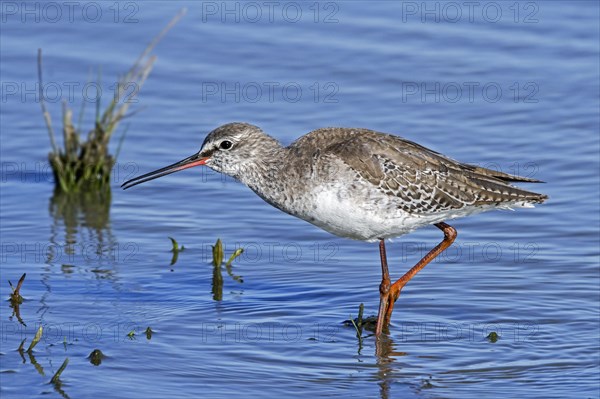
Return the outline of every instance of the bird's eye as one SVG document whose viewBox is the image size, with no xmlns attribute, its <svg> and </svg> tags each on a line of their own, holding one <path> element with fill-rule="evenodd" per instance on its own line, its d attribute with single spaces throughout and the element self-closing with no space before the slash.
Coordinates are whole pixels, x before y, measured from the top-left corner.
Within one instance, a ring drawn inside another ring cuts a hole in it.
<svg viewBox="0 0 600 399">
<path fill-rule="evenodd" d="M 233 144 L 231 141 L 225 140 L 220 143 L 220 148 L 224 150 L 227 150 L 231 148 Z"/>
</svg>

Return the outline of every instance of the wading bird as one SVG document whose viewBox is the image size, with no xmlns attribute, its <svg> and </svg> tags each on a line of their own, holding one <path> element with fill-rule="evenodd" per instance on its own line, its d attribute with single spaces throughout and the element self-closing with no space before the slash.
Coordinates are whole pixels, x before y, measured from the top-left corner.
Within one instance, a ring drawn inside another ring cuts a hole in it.
<svg viewBox="0 0 600 399">
<path fill-rule="evenodd" d="M 323 128 L 310 132 L 286 147 L 257 127 L 246 123 L 230 123 L 217 128 L 207 135 L 199 152 L 176 163 L 125 182 L 122 187 L 126 189 L 141 183 L 178 171 L 202 165 L 233 177 L 246 185 L 272 206 L 315 225 L 337 236 L 370 242 L 379 242 L 382 276 L 376 332 L 378 336 L 388 327 L 394 305 L 406 283 L 438 255 L 452 244 L 456 237 L 456 230 L 444 221 L 490 210 L 532 206 L 544 202 L 548 196 L 516 188 L 510 182 L 525 182 L 532 183 L 540 181 L 461 163 L 420 145 L 397 136 L 360 128 Z M 389 276 L 384 239 L 405 235 L 413 230 L 432 224 L 443 231 L 444 239 L 398 280 L 392 284 Z"/>
</svg>

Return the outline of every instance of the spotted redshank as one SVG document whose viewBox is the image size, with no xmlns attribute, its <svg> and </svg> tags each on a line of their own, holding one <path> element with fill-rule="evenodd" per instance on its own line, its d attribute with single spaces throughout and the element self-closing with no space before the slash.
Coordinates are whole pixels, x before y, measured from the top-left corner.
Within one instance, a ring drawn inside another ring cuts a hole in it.
<svg viewBox="0 0 600 399">
<path fill-rule="evenodd" d="M 525 182 L 532 183 L 540 181 L 458 162 L 432 150 L 397 136 L 360 128 L 325 128 L 312 131 L 286 147 L 257 127 L 246 123 L 230 123 L 217 128 L 208 134 L 199 152 L 176 163 L 125 182 L 122 187 L 126 189 L 141 183 L 178 171 L 202 165 L 235 178 L 249 187 L 264 200 L 278 209 L 311 223 L 335 235 L 352 239 L 379 243 L 382 277 L 376 336 L 388 328 L 394 305 L 406 283 L 437 256 L 452 244 L 456 237 L 456 230 L 444 221 L 489 210 L 531 207 L 546 200 L 547 196 L 513 186 L 510 182 Z M 398 280 L 392 284 L 389 276 L 384 239 L 405 235 L 413 230 L 432 224 L 444 232 L 444 239 Z"/>
</svg>

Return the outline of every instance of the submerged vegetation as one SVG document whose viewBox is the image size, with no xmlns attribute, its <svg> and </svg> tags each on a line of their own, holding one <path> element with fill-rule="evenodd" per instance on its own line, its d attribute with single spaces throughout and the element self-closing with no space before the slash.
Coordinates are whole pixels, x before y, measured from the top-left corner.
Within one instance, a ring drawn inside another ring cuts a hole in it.
<svg viewBox="0 0 600 399">
<path fill-rule="evenodd" d="M 61 262 L 61 255 L 74 256 L 74 245 L 90 240 L 90 236 L 99 243 L 95 253 L 100 255 L 109 254 L 113 263 L 113 241 L 109 221 L 111 197 L 110 187 L 112 172 L 128 127 L 119 125 L 140 109 L 133 109 L 134 102 L 157 60 L 152 52 L 164 36 L 186 13 L 182 9 L 146 47 L 129 69 L 119 76 L 110 95 L 101 96 L 101 83 L 106 83 L 106 78 L 99 72 L 87 80 L 90 86 L 98 88 L 96 99 L 91 103 L 82 98 L 80 107 L 74 107 L 64 100 L 61 109 L 51 109 L 49 104 L 51 100 L 44 97 L 43 65 L 42 50 L 37 52 L 37 66 L 39 99 L 50 142 L 48 158 L 55 182 L 54 192 L 50 204 L 50 213 L 54 221 L 48 251 L 44 251 L 45 262 L 50 266 L 59 265 L 64 273 L 74 266 Z M 24 364 L 29 363 L 48 385 L 65 398 L 70 398 L 65 391 L 69 386 L 61 381 L 69 362 L 69 357 L 59 357 L 65 361 L 55 360 L 53 347 L 59 345 L 68 351 L 67 336 L 59 336 L 61 342 L 57 341 L 56 330 L 48 325 L 42 313 L 32 321 L 34 313 L 30 310 L 27 321 L 36 327 L 21 328 L 16 352 Z M 16 316 L 22 326 L 27 326 L 20 316 L 20 309 L 33 306 L 23 296 L 23 286 L 27 274 L 22 274 L 18 282 L 8 281 L 11 291 L 7 301 L 13 312 L 9 320 Z M 92 365 L 100 365 L 105 356 L 98 348 L 90 353 L 89 360 Z M 61 223 L 67 232 L 64 240 L 57 237 Z M 149 340 L 154 332 L 149 326 L 145 331 L 145 337 Z M 53 122 L 51 113 L 61 113 L 57 120 Z M 135 330 L 127 335 L 135 340 Z M 92 269 L 93 273 L 105 273 L 105 271 Z M 39 302 L 46 306 L 43 296 Z"/>
<path fill-rule="evenodd" d="M 26 275 L 26 273 L 24 273 L 19 280 L 15 288 L 10 280 L 8 281 L 12 291 L 9 299 L 13 307 L 20 305 L 23 301 L 23 297 L 20 294 L 20 290 L 24 282 Z"/>
<path fill-rule="evenodd" d="M 68 364 L 69 360 L 69 358 L 67 357 L 62 364 L 55 374 L 53 376 L 51 379 L 51 383 L 55 384 L 60 383 L 60 376 L 65 369 Z"/>
<path fill-rule="evenodd" d="M 38 344 L 42 337 L 43 332 L 43 328 L 44 327 L 40 326 L 37 331 L 34 337 L 27 350 L 28 353 L 31 353 L 35 346 Z"/>
<path fill-rule="evenodd" d="M 178 243 L 174 238 L 170 237 L 167 237 L 171 240 L 172 246 L 171 252 L 173 253 L 170 265 L 171 266 L 175 265 L 178 259 L 179 253 L 180 252 L 184 250 L 185 250 L 185 248 L 182 244 L 181 248 Z"/>
<path fill-rule="evenodd" d="M 57 371 L 53 376 L 50 381 L 50 382 L 54 387 L 57 392 L 63 397 L 68 399 L 69 397 L 66 393 L 62 388 L 62 382 L 60 379 L 60 377 L 63 372 L 67 366 L 69 361 L 69 358 L 67 357 Z"/>
<path fill-rule="evenodd" d="M 212 257 L 213 273 L 212 288 L 213 300 L 217 301 L 221 301 L 223 297 L 223 279 L 221 267 L 223 263 L 224 255 L 223 244 L 219 238 L 213 247 L 212 245 L 212 251 L 213 259 Z M 225 265 L 225 268 L 229 276 L 235 281 L 240 283 L 244 282 L 242 276 L 234 274 L 232 266 L 233 261 L 243 253 L 243 249 L 238 247 L 230 256 Z"/>
<path fill-rule="evenodd" d="M 107 358 L 106 357 L 103 352 L 99 349 L 95 349 L 89 354 L 88 358 L 91 364 L 95 366 L 97 366 L 101 365 L 103 359 Z"/>
<path fill-rule="evenodd" d="M 24 299 L 20 293 L 21 288 L 24 282 L 27 273 L 24 273 L 19 280 L 15 288 L 10 280 L 8 282 L 11 288 L 11 293 L 9 298 L 10 306 L 13 310 L 12 316 L 16 317 L 19 322 L 24 326 L 26 326 L 25 322 L 22 319 L 20 313 L 20 306 L 23 302 Z"/>
<path fill-rule="evenodd" d="M 356 335 L 360 342 L 362 338 L 363 330 L 375 331 L 377 320 L 377 315 L 372 315 L 367 317 L 363 317 L 364 308 L 364 304 L 362 302 L 359 306 L 358 315 L 354 320 L 350 314 L 350 319 L 344 321 L 343 324 L 348 327 L 352 326 L 356 331 Z"/>
<path fill-rule="evenodd" d="M 171 251 L 175 253 L 182 251 L 186 248 L 182 244 L 181 248 L 178 243 L 174 238 L 170 237 L 168 237 L 171 241 L 172 245 L 172 249 Z"/>
<path fill-rule="evenodd" d="M 110 141 L 120 122 L 132 114 L 127 114 L 133 98 L 137 95 L 152 70 L 156 57 L 150 54 L 154 48 L 171 27 L 175 25 L 185 13 L 185 9 L 178 13 L 160 33 L 150 43 L 127 72 L 117 82 L 114 96 L 102 112 L 101 95 L 96 98 L 94 124 L 85 137 L 81 124 L 85 110 L 85 101 L 82 102 L 76 125 L 73 120 L 74 112 L 64 101 L 62 108 L 62 120 L 63 148 L 59 148 L 51 117 L 46 105 L 43 94 L 42 65 L 42 50 L 38 49 L 38 77 L 41 108 L 50 139 L 51 149 L 49 156 L 49 161 L 52 168 L 56 186 L 65 192 L 76 192 L 89 190 L 98 191 L 109 189 L 111 171 L 126 133 L 123 133 L 115 156 L 110 155 L 108 147 Z M 96 85 L 100 85 L 100 73 Z"/>
<path fill-rule="evenodd" d="M 352 324 L 356 331 L 356 337 L 360 340 L 358 341 L 362 340 L 363 324 L 363 319 L 364 305 L 362 302 L 359 306 L 358 316 L 357 316 L 356 320 L 352 319 L 352 317 L 350 314 L 350 320 Z"/>
<path fill-rule="evenodd" d="M 487 338 L 489 342 L 494 343 L 495 343 L 498 341 L 499 337 L 498 333 L 494 331 L 493 331 L 489 333 L 486 338 Z"/>
</svg>

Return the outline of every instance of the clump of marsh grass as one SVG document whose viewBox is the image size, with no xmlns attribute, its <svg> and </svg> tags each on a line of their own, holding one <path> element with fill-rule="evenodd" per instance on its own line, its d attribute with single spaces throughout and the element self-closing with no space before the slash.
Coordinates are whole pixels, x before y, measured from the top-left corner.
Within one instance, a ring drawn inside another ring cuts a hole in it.
<svg viewBox="0 0 600 399">
<path fill-rule="evenodd" d="M 187 10 L 182 9 L 156 37 L 150 43 L 127 72 L 118 81 L 114 95 L 106 108 L 101 112 L 101 99 L 99 95 L 95 105 L 95 117 L 94 126 L 88 131 L 85 137 L 79 122 L 77 128 L 73 121 L 73 112 L 64 101 L 62 111 L 62 118 L 63 148 L 59 148 L 57 141 L 50 114 L 47 109 L 43 94 L 42 65 L 42 50 L 38 49 L 38 76 L 41 108 L 50 138 L 51 148 L 49 155 L 49 161 L 52 168 L 56 185 L 65 192 L 74 192 L 86 190 L 92 190 L 96 191 L 109 187 L 111 171 L 115 163 L 116 156 L 112 156 L 109 152 L 108 146 L 110 141 L 121 121 L 132 114 L 127 113 L 131 104 L 131 99 L 136 96 L 148 77 L 156 60 L 156 56 L 150 54 L 154 48 L 171 27 L 175 25 Z M 83 101 L 78 120 L 81 122 L 85 107 Z M 123 133 L 116 153 L 117 155 L 125 133 Z"/>
</svg>

